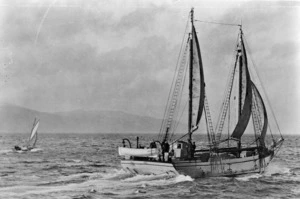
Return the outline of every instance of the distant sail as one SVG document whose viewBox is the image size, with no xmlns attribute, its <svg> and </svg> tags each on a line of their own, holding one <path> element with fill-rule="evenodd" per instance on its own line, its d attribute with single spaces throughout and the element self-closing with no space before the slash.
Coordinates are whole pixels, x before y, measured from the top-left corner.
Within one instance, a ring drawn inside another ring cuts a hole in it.
<svg viewBox="0 0 300 199">
<path fill-rule="evenodd" d="M 39 125 L 39 119 L 37 122 L 36 119 L 35 119 L 33 127 L 31 133 L 28 143 L 28 146 L 33 148 L 35 146 L 37 139 L 37 132 Z"/>
<path fill-rule="evenodd" d="M 202 115 L 204 106 L 204 85 L 205 87 L 204 80 L 203 67 L 200 49 L 196 32 L 195 28 L 193 25 L 192 34 L 192 41 L 193 50 L 192 48 L 193 53 L 192 58 L 192 68 L 191 66 L 192 74 L 191 86 L 192 94 L 192 99 L 191 116 L 190 127 L 191 131 L 192 131 L 198 128 L 197 127 Z"/>
<path fill-rule="evenodd" d="M 237 139 L 241 138 L 248 124 L 251 115 L 252 93 L 251 81 L 249 72 L 248 68 L 246 52 L 242 36 L 242 32 L 241 30 L 240 41 L 238 47 L 237 53 L 236 67 L 239 67 L 239 109 L 238 118 L 239 118 L 236 126 L 231 136 L 232 137 Z"/>
</svg>

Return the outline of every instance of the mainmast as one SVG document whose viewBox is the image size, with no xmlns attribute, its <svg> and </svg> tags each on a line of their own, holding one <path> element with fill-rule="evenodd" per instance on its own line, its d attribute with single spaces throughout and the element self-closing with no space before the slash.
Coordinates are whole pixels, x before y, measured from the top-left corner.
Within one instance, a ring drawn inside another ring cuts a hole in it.
<svg viewBox="0 0 300 199">
<path fill-rule="evenodd" d="M 191 141 L 192 129 L 192 105 L 193 107 L 192 101 L 193 91 L 192 87 L 193 73 L 193 42 L 194 38 L 193 37 L 194 19 L 194 10 L 192 7 L 191 12 L 191 31 L 190 48 L 190 55 L 189 80 L 189 101 L 188 118 L 188 125 L 189 141 Z"/>
<path fill-rule="evenodd" d="M 248 124 L 251 115 L 252 101 L 252 83 L 248 67 L 246 50 L 245 47 L 243 39 L 243 34 L 241 24 L 240 26 L 240 34 L 238 47 L 237 52 L 237 62 L 235 68 L 236 66 L 239 70 L 238 89 L 238 120 L 234 130 L 231 136 L 231 137 L 236 139 L 240 141 L 242 136 L 244 133 Z"/>
<path fill-rule="evenodd" d="M 240 79 L 239 77 L 238 95 L 238 120 L 239 120 L 242 113 L 242 103 L 243 99 L 242 97 L 243 87 L 243 78 L 241 78 L 243 75 L 243 57 L 241 56 L 242 52 L 242 44 L 243 40 L 242 35 L 243 34 L 242 30 L 242 26 L 240 24 L 240 30 L 239 45 L 237 51 L 237 52 L 239 56 L 239 62 L 238 60 L 239 66 L 238 68 L 239 74 Z"/>
</svg>

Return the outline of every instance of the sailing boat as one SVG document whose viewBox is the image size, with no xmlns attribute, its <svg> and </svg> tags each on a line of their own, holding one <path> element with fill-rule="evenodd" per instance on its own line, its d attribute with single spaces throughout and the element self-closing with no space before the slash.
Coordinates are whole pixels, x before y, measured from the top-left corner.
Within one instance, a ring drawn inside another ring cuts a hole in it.
<svg viewBox="0 0 300 199">
<path fill-rule="evenodd" d="M 194 23 L 194 12 L 192 8 L 190 13 L 191 19 L 191 31 L 187 40 L 186 45 L 182 54 L 182 60 L 177 73 L 170 95 L 161 129 L 160 139 L 151 143 L 149 147 L 140 148 L 137 139 L 137 148 L 132 148 L 129 139 L 123 139 L 123 147 L 119 147 L 119 155 L 122 156 L 121 164 L 124 169 L 136 174 L 157 174 L 168 173 L 189 175 L 194 178 L 198 178 L 210 176 L 233 176 L 252 173 L 259 173 L 263 172 L 279 150 L 284 140 L 279 130 L 281 137 L 277 142 L 271 133 L 273 144 L 268 147 L 265 140 L 269 127 L 267 110 L 262 97 L 251 77 L 247 61 L 247 54 L 244 42 L 244 36 L 241 25 L 237 25 L 240 29 L 236 50 L 235 63 L 230 74 L 222 108 L 216 128 L 214 130 L 213 126 L 206 94 L 202 60 L 200 48 Z M 188 121 L 187 134 L 178 139 L 172 140 L 173 136 L 172 132 L 176 126 L 175 116 L 178 115 L 178 107 L 184 87 L 184 76 L 188 70 L 189 83 L 188 88 L 189 92 L 188 97 Z M 204 121 L 206 125 L 207 143 L 200 146 L 198 151 L 192 136 L 198 129 L 200 121 Z M 253 124 L 252 132 L 254 133 L 252 143 L 246 145 L 242 142 L 242 138 L 248 126 L 251 126 L 251 119 Z M 227 119 L 232 124 L 227 139 L 222 139 L 222 133 Z M 235 121 L 229 118 L 233 111 L 236 111 L 235 116 Z M 186 142 L 182 139 L 187 136 Z M 130 145 L 126 147 L 126 141 Z"/>
<path fill-rule="evenodd" d="M 34 121 L 31 132 L 30 136 L 27 142 L 26 146 L 22 147 L 16 146 L 13 148 L 17 151 L 29 151 L 35 148 L 35 147 L 37 140 L 37 136 L 38 130 L 37 132 L 39 125 L 39 120 L 35 118 Z"/>
</svg>

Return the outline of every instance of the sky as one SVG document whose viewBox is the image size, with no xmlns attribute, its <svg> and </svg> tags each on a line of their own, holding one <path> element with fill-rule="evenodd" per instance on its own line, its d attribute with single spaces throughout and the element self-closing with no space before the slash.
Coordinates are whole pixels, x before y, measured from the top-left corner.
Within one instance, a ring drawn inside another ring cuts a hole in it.
<svg viewBox="0 0 300 199">
<path fill-rule="evenodd" d="M 242 23 L 248 49 L 249 63 L 255 66 L 259 75 L 255 80 L 260 80 L 281 129 L 282 133 L 300 133 L 300 79 L 300 70 L 298 64 L 300 60 L 300 1 L 217 1 L 143 0 L 14 0 L 0 0 L 0 90 L 0 104 L 11 104 L 45 112 L 58 112 L 76 110 L 114 110 L 159 118 L 163 115 L 190 9 L 194 7 L 196 20 L 235 24 Z M 238 31 L 238 27 L 195 22 L 203 59 L 206 88 L 211 111 L 214 119 L 218 116 L 234 52 Z"/>
</svg>

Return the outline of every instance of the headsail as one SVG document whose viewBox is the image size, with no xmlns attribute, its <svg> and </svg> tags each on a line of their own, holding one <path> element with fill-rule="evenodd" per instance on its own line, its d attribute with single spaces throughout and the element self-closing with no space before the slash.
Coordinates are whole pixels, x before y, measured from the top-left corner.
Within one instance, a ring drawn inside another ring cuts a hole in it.
<svg viewBox="0 0 300 199">
<path fill-rule="evenodd" d="M 192 38 L 190 41 L 190 54 L 190 82 L 189 86 L 190 90 L 189 109 L 189 132 L 191 133 L 197 129 L 198 128 L 198 124 L 201 118 L 203 112 L 205 95 L 204 90 L 205 85 L 204 80 L 203 68 L 201 54 L 195 27 L 192 24 Z"/>
<path fill-rule="evenodd" d="M 236 66 L 234 66 L 239 68 L 239 96 L 238 121 L 236 126 L 231 136 L 233 138 L 240 139 L 242 136 L 248 124 L 251 115 L 252 93 L 252 89 L 250 76 L 248 68 L 246 51 L 245 48 L 243 40 L 243 36 L 242 29 L 240 35 L 240 40 L 238 46 L 236 60 Z"/>
<path fill-rule="evenodd" d="M 254 127 L 256 135 L 259 136 L 260 145 L 263 145 L 264 147 L 264 140 L 267 132 L 268 122 L 267 112 L 263 101 L 261 96 L 258 90 L 252 81 L 253 100 L 252 109 L 252 115 L 254 123 Z"/>
</svg>

